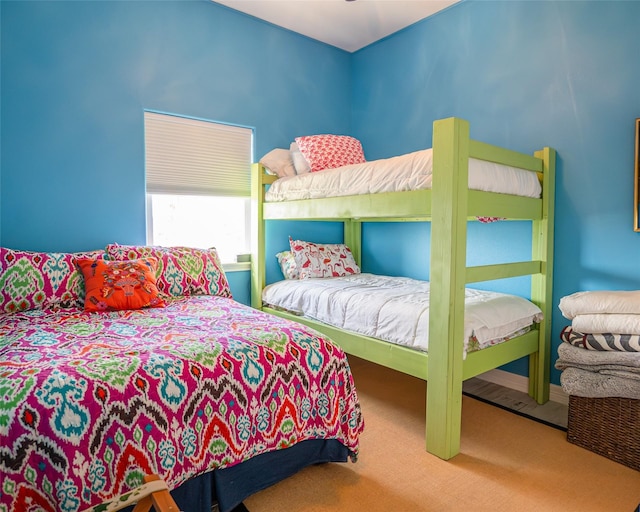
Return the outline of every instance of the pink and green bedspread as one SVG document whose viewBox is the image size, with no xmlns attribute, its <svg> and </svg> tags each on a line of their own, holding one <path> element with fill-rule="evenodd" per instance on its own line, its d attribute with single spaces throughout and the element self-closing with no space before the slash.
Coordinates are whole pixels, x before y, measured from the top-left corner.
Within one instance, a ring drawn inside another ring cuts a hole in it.
<svg viewBox="0 0 640 512">
<path fill-rule="evenodd" d="M 252 309 L 228 298 L 209 296 L 175 299 L 165 308 L 90 314 L 80 309 L 36 310 L 0 316 L 0 511 L 77 511 L 136 487 L 145 473 L 159 473 L 172 488 L 208 470 L 233 466 L 259 454 L 283 449 L 308 439 L 338 439 L 356 457 L 363 424 L 360 407 L 347 359 L 339 347 L 309 328 Z"/>
</svg>

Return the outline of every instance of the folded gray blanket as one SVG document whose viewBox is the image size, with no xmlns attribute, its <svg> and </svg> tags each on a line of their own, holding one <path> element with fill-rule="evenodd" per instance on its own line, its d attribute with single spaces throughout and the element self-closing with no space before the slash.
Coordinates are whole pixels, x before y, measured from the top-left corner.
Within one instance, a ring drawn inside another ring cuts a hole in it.
<svg viewBox="0 0 640 512">
<path fill-rule="evenodd" d="M 605 375 L 577 368 L 569 367 L 562 372 L 560 379 L 562 388 L 567 394 L 577 396 L 595 398 L 618 397 L 636 399 L 640 399 L 640 380 L 636 379 L 629 379 L 612 375 Z"/>
<path fill-rule="evenodd" d="M 635 378 L 640 379 L 640 353 L 636 352 L 598 351 L 587 350 L 574 346 L 569 343 L 563 342 L 558 349 L 558 359 L 555 364 L 556 369 L 563 370 L 570 367 L 579 368 L 587 371 L 618 375 L 627 378 Z"/>
</svg>

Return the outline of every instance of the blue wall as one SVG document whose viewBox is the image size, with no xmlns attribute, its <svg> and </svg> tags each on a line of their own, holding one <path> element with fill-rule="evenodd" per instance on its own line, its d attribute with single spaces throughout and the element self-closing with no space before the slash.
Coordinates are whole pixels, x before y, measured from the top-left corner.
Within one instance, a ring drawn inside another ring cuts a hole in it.
<svg viewBox="0 0 640 512">
<path fill-rule="evenodd" d="M 107 242 L 145 243 L 145 202 L 143 110 L 150 109 L 254 127 L 257 158 L 274 147 L 286 147 L 299 133 L 349 132 L 350 54 L 204 0 L 179 2 L 2 2 L 2 124 L 3 130 L 2 177 L 2 245 L 34 250 L 82 250 L 102 246 Z"/>
<path fill-rule="evenodd" d="M 349 54 L 213 3 L 203 0 L 183 2 L 4 2 L 2 6 L 2 166 L 1 243 L 5 246 L 30 250 L 61 251 L 89 250 L 114 241 L 121 243 L 146 243 L 143 111 L 148 109 L 255 127 L 255 154 L 258 158 L 274 147 L 286 147 L 296 135 L 323 132 L 349 133 Z M 234 295 L 242 300 L 249 296 L 248 275 L 229 275 Z"/>
<path fill-rule="evenodd" d="M 473 138 L 527 152 L 549 144 L 559 150 L 554 305 L 564 295 L 583 289 L 640 289 L 640 270 L 636 264 L 640 235 L 632 231 L 633 130 L 635 117 L 640 117 L 640 68 L 636 27 L 640 14 L 640 2 L 579 1 L 561 2 L 465 1 L 352 55 L 204 0 L 175 2 L 1 2 L 1 76 L 0 245 L 22 249 L 71 251 L 98 248 L 109 242 L 145 243 L 143 110 L 150 109 L 255 127 L 257 158 L 274 147 L 285 147 L 297 135 L 326 132 L 351 133 L 362 140 L 367 158 L 373 159 L 431 146 L 432 120 L 455 115 L 470 120 Z M 429 224 L 366 225 L 363 269 L 427 278 Z M 527 258 L 531 251 L 527 222 L 472 227 L 468 260 L 481 263 L 497 252 L 505 262 Z M 286 247 L 288 235 L 324 242 L 339 241 L 342 232 L 337 224 L 272 224 L 268 225 L 269 255 Z M 234 295 L 248 301 L 247 272 L 230 275 Z M 553 319 L 554 349 L 565 321 L 557 311 Z M 503 290 L 525 291 L 527 282 L 498 283 Z M 268 280 L 277 278 L 275 258 L 268 260 Z M 526 375 L 522 361 L 507 368 Z M 559 373 L 553 369 L 552 382 L 559 383 Z M 487 245 L 487 231 L 495 241 Z"/>
<path fill-rule="evenodd" d="M 352 118 L 353 134 L 362 140 L 367 158 L 378 158 L 430 146 L 433 119 L 456 116 L 470 120 L 472 138 L 529 153 L 546 145 L 555 147 L 559 155 L 556 206 L 554 306 L 561 297 L 582 289 L 640 289 L 640 233 L 633 233 L 633 161 L 634 119 L 640 116 L 640 68 L 637 23 L 640 18 L 640 2 L 610 1 L 566 2 L 465 1 L 354 54 L 352 63 L 353 85 Z M 373 259 L 373 269 L 385 272 L 391 260 L 398 274 L 425 274 L 419 258 L 428 256 L 430 246 L 422 234 L 429 226 L 413 224 L 398 228 L 393 226 L 375 227 L 378 237 L 364 237 L 368 245 L 363 257 Z M 517 234 L 518 223 L 487 226 L 473 225 L 468 261 L 482 261 L 492 253 L 500 254 L 502 261 L 515 261 L 522 250 L 527 258 L 529 233 Z M 392 248 L 379 241 L 397 231 L 402 230 L 402 260 L 393 257 Z M 553 319 L 552 360 L 555 360 L 560 330 L 568 323 L 555 307 Z M 489 231 L 498 237 L 495 245 L 483 243 L 479 233 Z M 526 375 L 524 360 L 506 368 Z M 559 384 L 559 373 L 554 368 L 551 381 Z M 417 251 L 406 253 L 414 245 Z"/>
</svg>

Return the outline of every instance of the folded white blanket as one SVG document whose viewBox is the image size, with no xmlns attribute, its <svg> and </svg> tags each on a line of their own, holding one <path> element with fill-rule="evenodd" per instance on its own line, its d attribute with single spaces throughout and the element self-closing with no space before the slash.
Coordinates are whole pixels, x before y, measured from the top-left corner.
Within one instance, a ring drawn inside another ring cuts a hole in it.
<svg viewBox="0 0 640 512">
<path fill-rule="evenodd" d="M 578 315 L 605 314 L 636 314 L 640 315 L 640 290 L 633 291 L 588 291 L 578 292 L 560 299 L 559 308 L 565 318 L 571 320 Z M 610 330 L 608 331 L 597 331 L 600 332 L 622 332 L 624 331 Z M 584 331 L 574 326 L 575 329 L 584 332 L 597 332 L 595 331 Z"/>
<path fill-rule="evenodd" d="M 593 334 L 611 333 L 631 335 L 640 335 L 640 314 L 581 314 L 575 316 L 572 321 L 571 326 L 575 331 Z"/>
</svg>

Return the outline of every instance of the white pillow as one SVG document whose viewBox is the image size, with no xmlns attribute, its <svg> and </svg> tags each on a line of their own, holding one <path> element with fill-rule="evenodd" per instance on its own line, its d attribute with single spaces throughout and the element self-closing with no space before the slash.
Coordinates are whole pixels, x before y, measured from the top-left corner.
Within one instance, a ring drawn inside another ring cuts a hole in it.
<svg viewBox="0 0 640 512">
<path fill-rule="evenodd" d="M 296 265 L 295 259 L 291 251 L 283 251 L 276 254 L 277 259 L 285 279 L 299 279 L 299 272 Z"/>
<path fill-rule="evenodd" d="M 271 151 L 262 157 L 259 162 L 267 168 L 267 170 L 281 178 L 287 176 L 292 176 L 296 175 L 296 172 L 290 151 L 285 149 L 277 148 Z"/>
<path fill-rule="evenodd" d="M 300 151 L 297 144 L 293 141 L 290 146 L 290 152 L 297 175 L 298 174 L 302 174 L 310 172 L 311 168 L 309 164 L 303 155 Z"/>
</svg>

